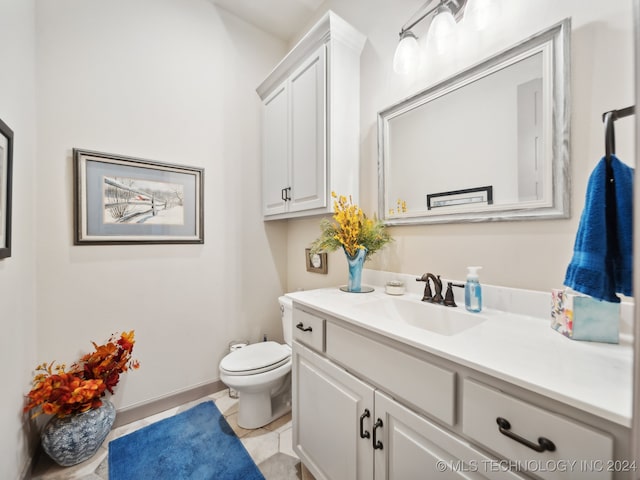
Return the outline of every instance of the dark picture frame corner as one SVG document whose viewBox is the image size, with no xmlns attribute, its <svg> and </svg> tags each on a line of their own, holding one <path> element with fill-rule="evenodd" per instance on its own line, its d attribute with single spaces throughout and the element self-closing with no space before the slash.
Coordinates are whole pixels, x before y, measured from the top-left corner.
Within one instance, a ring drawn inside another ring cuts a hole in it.
<svg viewBox="0 0 640 480">
<path fill-rule="evenodd" d="M 12 194 L 13 172 L 13 158 L 14 132 L 5 122 L 0 119 L 0 259 L 9 258 L 12 254 Z"/>
</svg>

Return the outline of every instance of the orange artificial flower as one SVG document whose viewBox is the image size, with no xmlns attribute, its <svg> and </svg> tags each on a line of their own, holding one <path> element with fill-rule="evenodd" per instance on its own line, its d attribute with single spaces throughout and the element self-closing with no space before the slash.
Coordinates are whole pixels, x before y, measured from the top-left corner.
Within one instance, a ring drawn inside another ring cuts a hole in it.
<svg viewBox="0 0 640 480">
<path fill-rule="evenodd" d="M 32 389 L 27 395 L 27 403 L 24 409 L 24 413 L 33 409 L 40 409 L 32 416 L 35 417 L 43 413 L 62 417 L 75 413 L 79 413 L 97 408 L 102 405 L 101 398 L 106 390 L 113 394 L 113 389 L 119 381 L 120 374 L 131 368 L 135 369 L 139 368 L 139 361 L 131 359 L 134 342 L 134 331 L 124 332 L 118 337 L 114 335 L 103 345 L 92 344 L 96 351 L 85 355 L 67 371 L 66 365 L 42 364 L 37 367 Z"/>
</svg>

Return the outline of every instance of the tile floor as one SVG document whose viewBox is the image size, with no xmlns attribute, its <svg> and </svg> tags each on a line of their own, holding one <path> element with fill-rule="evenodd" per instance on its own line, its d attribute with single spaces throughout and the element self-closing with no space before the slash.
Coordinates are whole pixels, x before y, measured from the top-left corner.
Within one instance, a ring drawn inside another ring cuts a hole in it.
<svg viewBox="0 0 640 480">
<path fill-rule="evenodd" d="M 230 398 L 226 389 L 212 395 L 120 427 L 111 431 L 100 450 L 90 459 L 73 467 L 59 467 L 43 453 L 33 471 L 32 480 L 108 480 L 108 442 L 112 440 L 162 419 L 169 417 L 186 410 L 203 401 L 213 400 L 241 441 L 267 480 L 313 480 L 312 476 L 301 463 L 292 449 L 292 430 L 291 413 L 260 429 L 246 430 L 237 425 L 237 399 Z"/>
</svg>

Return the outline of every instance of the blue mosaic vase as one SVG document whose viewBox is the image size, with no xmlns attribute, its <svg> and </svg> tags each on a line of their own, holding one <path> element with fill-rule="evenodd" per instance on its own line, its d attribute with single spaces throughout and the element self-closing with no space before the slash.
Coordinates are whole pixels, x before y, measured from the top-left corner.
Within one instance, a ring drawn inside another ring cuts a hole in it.
<svg viewBox="0 0 640 480">
<path fill-rule="evenodd" d="M 114 405 L 103 398 L 101 407 L 81 413 L 60 418 L 54 417 L 46 424 L 41 433 L 41 441 L 44 451 L 57 463 L 62 466 L 72 466 L 91 458 L 99 449 L 112 427 L 116 414 Z"/>
</svg>

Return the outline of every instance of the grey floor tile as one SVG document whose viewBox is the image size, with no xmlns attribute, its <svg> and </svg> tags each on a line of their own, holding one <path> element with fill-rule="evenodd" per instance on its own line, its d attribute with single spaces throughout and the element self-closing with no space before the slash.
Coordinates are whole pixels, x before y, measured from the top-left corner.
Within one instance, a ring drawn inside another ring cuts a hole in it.
<svg viewBox="0 0 640 480">
<path fill-rule="evenodd" d="M 95 473 L 98 477 L 104 480 L 109 480 L 108 460 L 108 456 L 100 464 L 96 470 Z"/>
<path fill-rule="evenodd" d="M 302 478 L 300 461 L 298 459 L 282 453 L 277 453 L 259 464 L 258 467 L 265 477 L 266 480 L 298 480 Z"/>
</svg>

